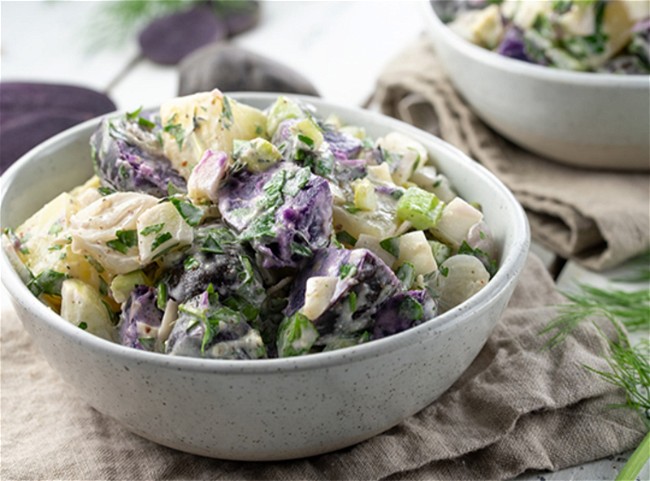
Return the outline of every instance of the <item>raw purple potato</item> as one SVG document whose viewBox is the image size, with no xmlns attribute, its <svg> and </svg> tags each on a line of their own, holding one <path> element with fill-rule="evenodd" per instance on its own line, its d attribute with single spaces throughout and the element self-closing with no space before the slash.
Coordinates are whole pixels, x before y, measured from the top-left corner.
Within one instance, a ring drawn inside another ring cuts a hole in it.
<svg viewBox="0 0 650 481">
<path fill-rule="evenodd" d="M 122 311 L 119 326 L 119 336 L 121 344 L 130 347 L 142 350 L 150 351 L 154 351 L 158 328 L 160 327 L 164 312 L 157 308 L 156 299 L 156 289 L 143 285 L 139 285 L 134 288 L 126 302 Z"/>
<path fill-rule="evenodd" d="M 87 120 L 116 110 L 116 106 L 105 94 L 86 88 L 68 85 L 24 82 L 0 82 L 0 124 L 3 125 L 27 114 L 41 114 L 53 117 L 62 117 L 76 119 Z M 7 139 L 3 134 L 3 140 Z"/>
<path fill-rule="evenodd" d="M 437 307 L 435 302 L 426 290 L 401 292 L 387 300 L 378 310 L 372 331 L 373 340 L 401 332 L 432 318 L 436 315 Z"/>
<path fill-rule="evenodd" d="M 206 46 L 187 56 L 180 64 L 179 95 L 186 95 L 218 88 L 223 91 L 257 91 L 295 93 L 300 94 L 318 96 L 318 92 L 312 83 L 300 73 L 282 64 L 258 54 L 224 42 L 218 42 Z"/>
<path fill-rule="evenodd" d="M 336 287 L 324 313 L 312 321 L 321 336 L 331 334 L 335 336 L 359 333 L 372 326 L 373 318 L 382 303 L 401 290 L 401 283 L 388 266 L 374 254 L 366 249 L 356 249 L 352 250 L 329 248 L 318 251 L 308 268 L 299 273 L 292 286 L 288 305 L 285 311 L 285 316 L 289 317 L 304 307 L 306 301 L 305 297 L 307 282 L 311 277 L 322 276 L 338 278 Z"/>
<path fill-rule="evenodd" d="M 104 186 L 117 191 L 132 191 L 144 193 L 159 197 L 167 197 L 170 187 L 179 192 L 187 192 L 186 182 L 172 166 L 170 161 L 163 155 L 155 133 L 156 127 L 149 128 L 140 126 L 137 120 L 117 119 L 105 119 L 91 137 L 91 146 L 95 171 Z"/>
<path fill-rule="evenodd" d="M 246 1 L 240 0 L 238 1 L 214 2 L 212 3 L 216 9 L 218 15 L 225 21 L 228 31 L 228 35 L 232 37 L 251 29 L 258 24 L 260 15 L 260 6 L 258 1 Z"/>
<path fill-rule="evenodd" d="M 2 123 L 0 127 L 0 173 L 4 172 L 10 165 L 32 148 L 51 137 L 87 119 L 83 114 L 71 112 L 62 112 L 51 111 L 42 113 L 34 112 L 15 117 Z"/>
<path fill-rule="evenodd" d="M 228 29 L 225 23 L 215 15 L 213 10 L 208 5 L 198 5 L 186 11 L 175 13 L 153 20 L 139 35 L 140 48 L 144 56 L 154 62 L 165 65 L 175 65 L 185 56 L 199 48 L 212 42 L 223 40 L 227 37 Z"/>
<path fill-rule="evenodd" d="M 227 359 L 256 359 L 266 357 L 266 349 L 259 333 L 248 324 L 244 315 L 221 304 L 217 295 L 208 290 L 196 296 L 179 306 L 179 315 L 166 343 L 165 350 L 166 354 L 182 356 Z"/>
<path fill-rule="evenodd" d="M 500 44 L 495 51 L 501 55 L 512 58 L 530 62 L 530 59 L 526 53 L 526 49 L 523 34 L 521 30 L 514 26 L 510 26 L 507 30 Z"/>
<path fill-rule="evenodd" d="M 200 226 L 195 232 L 195 241 L 184 259 L 171 269 L 166 281 L 169 296 L 180 304 L 204 291 L 212 284 L 219 296 L 225 300 L 232 298 L 233 306 L 240 306 L 241 310 L 252 309 L 249 318 L 255 318 L 266 296 L 260 274 L 240 243 L 228 228 L 218 224 Z"/>
<path fill-rule="evenodd" d="M 308 169 L 283 162 L 263 173 L 254 174 L 247 171 L 243 171 L 232 177 L 220 191 L 219 210 L 226 223 L 236 230 L 242 240 L 248 241 L 261 258 L 261 265 L 265 268 L 295 268 L 301 266 L 317 250 L 327 246 L 331 235 L 332 213 L 332 196 L 327 181 L 320 177 L 312 175 Z"/>
</svg>

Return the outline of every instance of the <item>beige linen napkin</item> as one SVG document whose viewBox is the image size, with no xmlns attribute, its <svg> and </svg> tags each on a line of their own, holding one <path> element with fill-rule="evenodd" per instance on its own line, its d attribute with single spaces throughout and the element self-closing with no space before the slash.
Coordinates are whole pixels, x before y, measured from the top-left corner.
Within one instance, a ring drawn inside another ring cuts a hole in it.
<svg viewBox="0 0 650 481">
<path fill-rule="evenodd" d="M 177 479 L 305 479 L 322 480 L 343 479 L 366 480 L 391 479 L 497 479 L 513 477 L 527 470 L 555 470 L 633 448 L 643 438 L 642 423 L 635 412 L 607 409 L 607 404 L 621 402 L 623 394 L 585 370 L 582 364 L 607 369 L 600 355 L 606 345 L 594 327 L 587 323 L 555 351 L 540 350 L 544 341 L 537 333 L 555 313 L 552 305 L 562 302 L 549 275 L 537 257 L 530 257 L 506 312 L 476 360 L 458 382 L 436 402 L 398 426 L 359 445 L 333 453 L 297 461 L 268 463 L 229 462 L 198 457 L 158 446 L 135 435 L 83 403 L 45 362 L 20 324 L 4 295 L 1 328 L 1 479 L 75 479 L 100 480 Z"/>
<path fill-rule="evenodd" d="M 429 40 L 423 36 L 410 46 L 389 64 L 379 78 L 373 102 L 379 104 L 383 112 L 435 133 L 486 166 L 511 189 L 528 212 L 533 238 L 563 257 L 574 259 L 589 268 L 597 270 L 609 268 L 650 248 L 650 178 L 647 173 L 631 172 L 593 171 L 566 166 L 546 159 L 517 147 L 494 132 L 475 116 L 445 76 Z"/>
</svg>

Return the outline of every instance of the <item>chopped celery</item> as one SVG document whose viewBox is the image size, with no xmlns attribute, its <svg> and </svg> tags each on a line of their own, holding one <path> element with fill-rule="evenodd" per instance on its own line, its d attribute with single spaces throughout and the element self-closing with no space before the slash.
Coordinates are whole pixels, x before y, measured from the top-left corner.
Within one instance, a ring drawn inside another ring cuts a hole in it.
<svg viewBox="0 0 650 481">
<path fill-rule="evenodd" d="M 440 218 L 444 205 L 435 194 L 426 191 L 418 187 L 409 187 L 404 194 L 399 200 L 397 206 L 397 218 L 402 221 L 409 221 L 416 229 L 423 230 L 428 229 L 435 226 Z"/>
<path fill-rule="evenodd" d="M 110 288 L 111 293 L 114 299 L 119 303 L 125 302 L 133 289 L 138 285 L 151 285 L 151 282 L 141 269 L 125 274 L 117 275 L 111 283 Z"/>
<path fill-rule="evenodd" d="M 299 105 L 287 97 L 281 95 L 269 109 L 267 119 L 267 130 L 269 135 L 271 136 L 275 133 L 280 123 L 287 119 L 300 118 L 304 117 L 304 114 Z"/>
</svg>

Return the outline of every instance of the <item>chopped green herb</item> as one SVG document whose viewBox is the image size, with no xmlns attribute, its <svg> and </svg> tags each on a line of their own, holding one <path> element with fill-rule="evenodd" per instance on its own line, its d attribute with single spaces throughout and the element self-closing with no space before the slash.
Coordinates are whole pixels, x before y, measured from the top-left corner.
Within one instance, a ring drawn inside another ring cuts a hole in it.
<svg viewBox="0 0 650 481">
<path fill-rule="evenodd" d="M 398 237 L 393 237 L 385 239 L 380 242 L 380 247 L 395 257 L 399 257 L 400 248 L 399 250 L 400 241 Z"/>
<path fill-rule="evenodd" d="M 140 115 L 141 112 L 143 108 L 141 105 L 139 108 L 134 111 L 126 113 L 126 119 L 130 121 L 132 121 L 137 120 L 137 119 Z"/>
<path fill-rule="evenodd" d="M 200 265 L 199 261 L 194 257 L 193 256 L 189 256 L 185 259 L 184 264 L 184 268 L 186 271 L 191 270 L 193 270 L 199 267 Z"/>
<path fill-rule="evenodd" d="M 169 240 L 172 239 L 172 234 L 169 232 L 165 232 L 156 236 L 151 246 L 152 251 L 154 251 L 159 247 Z"/>
<path fill-rule="evenodd" d="M 193 227 L 197 226 L 201 221 L 203 217 L 203 210 L 195 206 L 190 202 L 182 200 L 178 198 L 171 198 L 170 201 L 176 208 L 187 224 Z"/>
<path fill-rule="evenodd" d="M 415 268 L 413 264 L 409 262 L 405 262 L 398 268 L 396 274 L 397 278 L 401 281 L 403 286 L 406 290 L 410 289 L 415 279 Z"/>
<path fill-rule="evenodd" d="M 181 124 L 173 123 L 176 118 L 176 115 L 174 115 L 168 124 L 163 127 L 164 132 L 168 133 L 174 138 L 177 143 L 179 151 L 182 150 L 183 145 L 185 138 L 185 132 Z"/>
<path fill-rule="evenodd" d="M 496 259 L 492 259 L 487 253 L 479 248 L 473 248 L 464 240 L 459 248 L 458 254 L 462 254 L 469 255 L 473 256 L 479 259 L 486 267 L 486 268 L 491 277 L 497 272 L 498 268 L 497 264 Z"/>
<path fill-rule="evenodd" d="M 138 125 L 143 128 L 150 130 L 156 127 L 155 123 L 143 117 L 139 117 L 138 120 Z"/>
<path fill-rule="evenodd" d="M 344 209 L 351 214 L 353 214 L 357 213 L 361 211 L 361 209 L 357 208 L 354 204 L 350 203 L 347 203 L 343 205 L 343 207 Z"/>
<path fill-rule="evenodd" d="M 138 338 L 138 341 L 142 347 L 146 350 L 151 351 L 153 351 L 155 347 L 156 338 L 152 337 L 149 337 L 145 338 Z"/>
<path fill-rule="evenodd" d="M 421 303 L 409 296 L 406 296 L 400 304 L 398 310 L 400 318 L 413 320 L 416 321 L 422 320 L 424 316 L 424 309 Z"/>
<path fill-rule="evenodd" d="M 140 231 L 140 235 L 145 236 L 147 236 L 153 233 L 157 233 L 161 231 L 165 224 L 164 223 L 161 223 L 152 225 L 146 227 Z"/>
<path fill-rule="evenodd" d="M 61 232 L 62 232 L 63 228 L 59 220 L 58 222 L 53 223 L 48 231 L 48 234 L 51 235 L 55 236 Z"/>
<path fill-rule="evenodd" d="M 228 97 L 224 95 L 222 103 L 222 110 L 221 117 L 220 121 L 224 129 L 230 129 L 230 128 L 234 122 L 234 120 L 231 105 Z"/>
<path fill-rule="evenodd" d="M 311 348 L 319 336 L 318 332 L 312 322 L 305 316 L 298 312 L 292 316 L 284 319 L 279 326 L 277 336 L 277 347 L 279 357 L 286 357 L 295 356 L 307 353 Z"/>
<path fill-rule="evenodd" d="M 357 306 L 357 296 L 356 292 L 352 291 L 351 291 L 349 295 L 348 300 L 350 311 L 352 313 L 356 312 Z"/>
<path fill-rule="evenodd" d="M 171 197 L 177 194 L 181 193 L 177 186 L 170 181 L 168 181 L 167 188 L 167 193 L 169 197 Z"/>
<path fill-rule="evenodd" d="M 99 277 L 99 293 L 104 296 L 108 295 L 108 285 L 105 280 L 101 277 Z"/>
<path fill-rule="evenodd" d="M 99 273 L 101 273 L 105 271 L 104 267 L 95 259 L 91 256 L 86 254 L 85 258 L 92 267 Z"/>
<path fill-rule="evenodd" d="M 445 266 L 440 266 L 439 269 L 440 274 L 444 277 L 447 277 L 449 273 L 449 268 Z"/>
<path fill-rule="evenodd" d="M 164 311 L 166 307 L 168 297 L 167 292 L 167 287 L 164 282 L 160 282 L 157 287 L 156 304 L 159 309 Z"/>
<path fill-rule="evenodd" d="M 298 140 L 306 145 L 310 148 L 313 148 L 314 144 L 314 140 L 307 136 L 302 134 L 298 134 L 297 136 Z"/>
<path fill-rule="evenodd" d="M 134 247 L 137 243 L 137 234 L 136 230 L 117 230 L 116 233 L 116 239 L 107 242 L 107 246 L 123 254 L 127 253 L 129 248 Z"/>
<path fill-rule="evenodd" d="M 344 279 L 349 276 L 354 276 L 357 270 L 357 268 L 355 265 L 351 264 L 343 263 L 345 264 L 342 264 L 339 271 L 339 275 L 340 279 Z"/>
<path fill-rule="evenodd" d="M 115 190 L 111 189 L 112 188 L 102 186 L 97 189 L 99 193 L 103 196 L 106 196 L 115 193 Z"/>
<path fill-rule="evenodd" d="M 42 294 L 61 295 L 61 289 L 63 281 L 69 277 L 65 274 L 52 270 L 46 270 L 30 280 L 27 285 L 30 290 L 35 296 L 39 296 Z"/>
<path fill-rule="evenodd" d="M 341 243 L 349 245 L 353 247 L 357 244 L 357 239 L 355 238 L 350 234 L 346 231 L 341 231 L 336 234 L 336 239 Z"/>
<path fill-rule="evenodd" d="M 223 302 L 223 304 L 232 309 L 243 314 L 248 321 L 252 321 L 256 319 L 259 314 L 259 310 L 250 303 L 243 298 L 238 296 L 227 297 Z"/>
<path fill-rule="evenodd" d="M 62 249 L 63 249 L 64 246 L 61 244 L 57 244 L 50 246 L 48 249 L 48 251 L 58 251 Z"/>
<path fill-rule="evenodd" d="M 313 251 L 307 246 L 298 243 L 294 241 L 292 241 L 290 246 L 292 254 L 294 254 L 303 257 L 310 257 L 313 255 Z"/>
<path fill-rule="evenodd" d="M 79 328 L 83 330 L 86 330 L 88 326 L 87 323 L 82 321 L 78 325 Z"/>
</svg>

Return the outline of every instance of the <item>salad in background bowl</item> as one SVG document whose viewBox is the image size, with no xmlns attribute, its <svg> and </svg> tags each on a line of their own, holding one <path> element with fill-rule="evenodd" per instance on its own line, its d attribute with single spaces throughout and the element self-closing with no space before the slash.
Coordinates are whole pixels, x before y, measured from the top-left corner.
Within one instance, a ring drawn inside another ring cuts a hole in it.
<svg viewBox="0 0 650 481">
<path fill-rule="evenodd" d="M 646 171 L 650 169 L 650 76 L 645 73 L 643 45 L 647 45 L 647 21 L 649 3 L 617 0 L 559 2 L 508 0 L 503 2 L 470 2 L 438 1 L 422 4 L 429 26 L 428 30 L 441 65 L 456 88 L 478 116 L 497 132 L 526 149 L 558 162 L 585 168 Z M 623 71 L 634 74 L 611 73 Z"/>
<path fill-rule="evenodd" d="M 492 1 L 456 2 L 447 13 L 448 26 L 466 40 L 504 56 L 540 65 L 574 71 L 617 73 L 631 75 L 650 75 L 650 3 L 641 1 L 607 0 L 575 0 L 529 1 L 505 0 Z"/>
<path fill-rule="evenodd" d="M 509 191 L 494 176 L 450 145 L 407 124 L 370 112 L 335 105 L 321 99 L 292 96 L 281 103 L 291 115 L 275 125 L 272 114 L 278 95 L 249 93 L 223 95 L 215 92 L 202 95 L 218 114 L 205 117 L 202 107 L 177 98 L 158 109 L 112 115 L 79 125 L 38 146 L 14 164 L 3 177 L 0 201 L 2 228 L 15 228 L 8 250 L 0 251 L 1 276 L 21 321 L 53 368 L 92 406 L 146 439 L 187 452 L 224 459 L 251 460 L 291 459 L 336 450 L 368 439 L 421 410 L 448 389 L 476 357 L 506 306 L 526 258 L 530 237 L 524 211 Z M 476 270 L 494 273 L 488 281 L 479 278 L 474 294 L 466 298 L 467 276 L 460 276 L 445 306 L 418 285 L 433 271 L 445 271 L 449 280 L 456 266 L 444 264 L 468 258 Z M 446 262 L 432 254 L 430 224 L 443 233 L 445 225 L 429 190 L 450 209 L 456 195 L 471 202 L 458 211 L 471 213 L 444 244 L 460 243 Z M 289 164 L 272 153 L 318 150 L 319 132 L 330 147 L 334 163 L 356 178 L 340 181 L 341 194 L 329 183 L 327 164 L 309 154 Z M 408 157 L 408 163 L 377 162 L 378 143 L 364 144 L 360 129 L 390 152 Z M 489 247 L 473 244 L 474 253 L 460 253 L 463 241 L 480 243 L 490 238 L 497 265 L 473 255 Z M 389 167 L 380 181 L 360 175 L 359 154 L 370 155 L 363 164 Z M 257 317 L 261 297 L 279 301 L 277 316 Z M 79 256 L 75 273 L 52 268 L 63 254 Z M 164 161 L 144 162 L 144 152 L 160 154 L 155 112 L 159 112 Z M 379 229 L 374 237 L 391 241 L 364 247 L 361 227 Z M 170 301 L 179 306 L 165 346 L 158 334 L 168 327 Z M 428 166 L 430 175 L 445 175 L 420 186 L 412 174 Z M 390 203 L 396 215 L 373 217 L 373 190 L 377 206 Z M 273 320 L 278 340 L 267 343 L 261 319 Z M 67 299 L 67 322 L 34 294 L 54 305 Z M 27 225 L 48 242 L 30 244 L 21 232 Z M 118 331 L 105 317 L 109 310 L 123 314 Z M 292 271 L 288 299 L 283 301 L 284 273 Z M 302 219 L 312 227 L 289 236 Z M 468 228 L 478 223 L 477 212 L 490 230 Z M 334 219 L 359 218 L 358 222 L 329 221 L 328 205 Z M 412 142 L 404 151 L 394 151 L 404 138 Z M 261 338 L 267 358 L 284 352 L 285 357 L 262 359 Z M 414 269 L 396 275 L 410 261 Z M 350 317 L 351 311 L 374 315 Z M 401 199 L 410 200 L 398 214 Z M 398 233 L 405 221 L 413 227 Z M 206 271 L 214 282 L 203 282 Z M 435 306 L 439 314 L 427 320 Z"/>
</svg>

